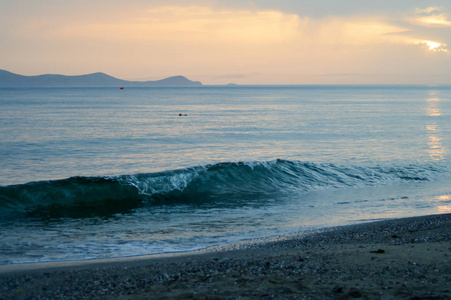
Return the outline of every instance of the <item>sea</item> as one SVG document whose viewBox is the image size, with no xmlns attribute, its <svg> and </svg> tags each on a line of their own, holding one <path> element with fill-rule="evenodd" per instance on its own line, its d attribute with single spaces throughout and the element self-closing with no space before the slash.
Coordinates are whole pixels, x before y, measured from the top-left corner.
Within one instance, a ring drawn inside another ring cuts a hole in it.
<svg viewBox="0 0 451 300">
<path fill-rule="evenodd" d="M 451 86 L 387 85 L 304 85 L 300 86 L 209 86 L 182 88 L 0 88 L 0 265 L 113 258 L 190 251 L 255 239 L 373 221 L 451 212 Z"/>
</svg>

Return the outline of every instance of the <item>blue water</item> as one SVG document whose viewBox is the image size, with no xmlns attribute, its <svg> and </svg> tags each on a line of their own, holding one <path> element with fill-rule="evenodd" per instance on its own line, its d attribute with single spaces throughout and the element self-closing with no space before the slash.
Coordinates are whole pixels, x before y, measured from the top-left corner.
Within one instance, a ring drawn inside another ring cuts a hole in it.
<svg viewBox="0 0 451 300">
<path fill-rule="evenodd" d="M 0 264 L 87 259 L 129 256 L 193 250 L 240 240 L 375 220 L 451 212 L 450 162 L 451 134 L 451 86 L 269 86 L 207 87 L 193 88 L 98 88 L 0 89 Z"/>
</svg>

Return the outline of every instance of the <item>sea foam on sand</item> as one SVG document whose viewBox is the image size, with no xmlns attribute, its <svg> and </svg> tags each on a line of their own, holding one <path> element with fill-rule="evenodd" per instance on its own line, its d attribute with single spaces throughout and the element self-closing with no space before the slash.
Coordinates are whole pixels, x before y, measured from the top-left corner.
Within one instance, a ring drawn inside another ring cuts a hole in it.
<svg viewBox="0 0 451 300">
<path fill-rule="evenodd" d="M 280 237 L 273 240 L 255 241 L 232 245 L 225 249 L 213 249 L 183 254 L 62 263 L 0 266 L 0 299 L 40 299 L 47 298 L 70 299 L 77 298 L 124 299 L 172 299 L 176 298 L 199 299 L 252 299 L 257 298 L 280 299 L 350 299 L 354 298 L 371 299 L 451 299 L 451 214 L 445 214 L 392 220 L 326 229 L 308 233 Z"/>
</svg>

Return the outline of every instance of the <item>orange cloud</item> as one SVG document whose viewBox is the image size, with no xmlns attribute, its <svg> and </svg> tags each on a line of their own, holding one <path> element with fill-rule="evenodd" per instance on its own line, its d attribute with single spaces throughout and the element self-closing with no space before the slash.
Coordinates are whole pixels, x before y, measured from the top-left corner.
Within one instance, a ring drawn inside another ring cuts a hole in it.
<svg viewBox="0 0 451 300">
<path fill-rule="evenodd" d="M 165 42 L 169 41 L 183 43 L 188 42 L 207 42 L 211 44 L 231 44 L 235 43 L 259 45 L 267 44 L 316 45 L 314 46 L 335 44 L 344 45 L 364 45 L 396 42 L 392 35 L 406 30 L 379 19 L 366 17 L 356 18 L 347 18 L 333 17 L 322 19 L 314 19 L 272 10 L 255 11 L 245 10 L 216 10 L 206 7 L 190 6 L 186 7 L 166 6 L 143 11 L 139 17 L 126 18 L 112 22 L 70 23 L 60 27 L 54 34 L 63 37 L 73 37 L 105 40 L 156 41 Z"/>
<path fill-rule="evenodd" d="M 117 39 L 147 41 L 145 40 L 158 41 L 206 41 L 212 42 L 269 43 L 283 42 L 294 38 L 300 17 L 294 14 L 286 14 L 276 11 L 216 11 L 206 7 L 199 7 L 195 6 L 185 7 L 168 6 L 148 10 L 136 18 L 126 19 L 109 23 L 71 24 L 60 29 L 58 34 L 64 36 L 70 35 L 74 36 L 116 40 Z"/>
<path fill-rule="evenodd" d="M 451 21 L 448 21 L 448 19 L 444 12 L 443 13 L 443 8 L 439 7 L 429 7 L 425 9 L 417 9 L 416 12 L 416 17 L 413 18 L 413 22 L 421 24 L 421 25 L 439 27 L 451 27 Z"/>
<path fill-rule="evenodd" d="M 20 54 L 16 51 L 10 55 L 22 62 L 28 58 L 27 64 L 34 63 L 38 57 L 47 67 L 53 64 L 56 71 L 63 66 L 78 73 L 101 71 L 121 77 L 125 74 L 136 74 L 142 76 L 159 76 L 148 79 L 157 79 L 162 76 L 199 74 L 205 78 L 219 78 L 217 74 L 252 74 L 252 82 L 283 83 L 315 82 L 315 76 L 322 74 L 355 74 L 377 72 L 386 73 L 391 64 L 379 64 L 379 60 L 415 60 L 404 52 L 420 47 L 438 52 L 446 52 L 446 44 L 432 39 L 414 37 L 410 29 L 396 25 L 387 18 L 367 15 L 351 16 L 332 16 L 317 18 L 274 10 L 242 9 L 222 9 L 204 6 L 159 6 L 151 8 L 139 6 L 124 10 L 114 10 L 99 17 L 94 13 L 88 16 L 77 14 L 67 18 L 57 17 L 49 19 L 36 17 L 24 23 L 18 22 L 14 32 L 19 41 L 33 42 L 33 47 L 23 47 Z M 425 17 L 437 13 L 432 10 L 417 17 Z M 347 80 L 362 80 L 362 76 L 357 76 Z M 415 63 L 404 63 L 411 67 Z M 419 55 L 417 50 L 413 55 Z"/>
</svg>

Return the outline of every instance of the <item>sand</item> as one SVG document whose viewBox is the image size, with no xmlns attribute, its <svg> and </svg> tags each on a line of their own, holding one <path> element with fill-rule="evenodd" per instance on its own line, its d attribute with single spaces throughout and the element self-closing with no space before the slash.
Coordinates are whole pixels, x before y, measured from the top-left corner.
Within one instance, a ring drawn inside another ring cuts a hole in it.
<svg viewBox="0 0 451 300">
<path fill-rule="evenodd" d="M 0 267 L 0 299 L 217 299 L 415 299 L 451 299 L 451 215 L 447 214 L 385 221 L 326 229 L 318 231 L 278 237 L 271 240 L 261 240 L 204 251 L 176 255 L 54 264 L 17 265 Z"/>
</svg>

